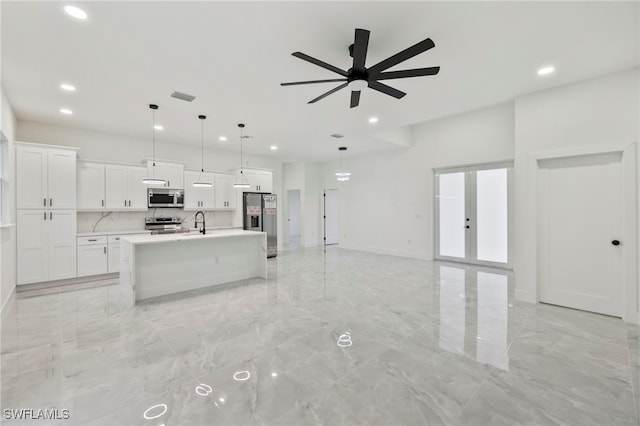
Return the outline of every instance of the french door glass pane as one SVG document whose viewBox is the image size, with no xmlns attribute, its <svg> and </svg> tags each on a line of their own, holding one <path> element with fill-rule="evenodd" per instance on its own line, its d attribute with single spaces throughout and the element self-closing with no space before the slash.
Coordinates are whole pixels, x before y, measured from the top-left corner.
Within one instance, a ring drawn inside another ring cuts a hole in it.
<svg viewBox="0 0 640 426">
<path fill-rule="evenodd" d="M 507 194 L 507 168 L 488 170 L 479 170 L 476 175 L 477 197 L 477 259 L 481 261 L 508 263 L 508 217 Z"/>
<path fill-rule="evenodd" d="M 440 174 L 439 179 L 439 238 L 440 242 L 439 253 L 442 256 L 465 258 L 465 174 L 462 172 L 456 173 Z"/>
</svg>

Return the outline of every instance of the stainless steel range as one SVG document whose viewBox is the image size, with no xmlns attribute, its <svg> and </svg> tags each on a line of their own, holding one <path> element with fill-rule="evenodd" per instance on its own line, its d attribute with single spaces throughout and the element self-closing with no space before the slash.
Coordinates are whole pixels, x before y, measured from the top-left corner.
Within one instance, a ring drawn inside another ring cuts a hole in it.
<svg viewBox="0 0 640 426">
<path fill-rule="evenodd" d="M 145 217 L 145 230 L 152 230 L 151 234 L 163 234 L 186 233 L 191 231 L 187 228 L 182 228 L 182 219 L 178 217 Z"/>
</svg>

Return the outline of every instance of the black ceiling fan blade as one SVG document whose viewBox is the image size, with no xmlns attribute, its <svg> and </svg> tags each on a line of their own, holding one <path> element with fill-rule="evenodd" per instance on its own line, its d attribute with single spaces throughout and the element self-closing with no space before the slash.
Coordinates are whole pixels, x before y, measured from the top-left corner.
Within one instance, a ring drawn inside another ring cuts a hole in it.
<svg viewBox="0 0 640 426">
<path fill-rule="evenodd" d="M 281 86 L 286 86 L 301 85 L 308 84 L 321 83 L 338 82 L 347 81 L 346 77 L 340 79 L 334 79 L 318 80 L 306 81 L 292 82 L 280 83 Z"/>
<path fill-rule="evenodd" d="M 391 67 L 409 59 L 430 49 L 435 46 L 434 42 L 429 38 L 424 40 L 392 56 L 369 68 L 368 71 L 370 75 L 375 75 Z"/>
<path fill-rule="evenodd" d="M 351 93 L 350 108 L 353 108 L 358 106 L 361 92 L 359 91 L 352 91 Z"/>
<path fill-rule="evenodd" d="M 368 30 L 360 29 L 355 29 L 355 37 L 353 51 L 353 70 L 363 72 L 366 70 L 365 65 L 369 39 L 370 33 Z"/>
<path fill-rule="evenodd" d="M 375 80 L 384 80 L 401 78 L 405 78 L 434 75 L 438 74 L 441 67 L 438 66 L 434 67 L 397 71 L 383 72 L 375 76 Z"/>
<path fill-rule="evenodd" d="M 348 83 L 343 83 L 342 85 L 338 86 L 335 88 L 328 91 L 316 98 L 308 102 L 309 104 L 314 103 L 332 94 L 345 87 L 347 87 Z"/>
<path fill-rule="evenodd" d="M 368 83 L 368 87 L 375 90 L 393 97 L 399 99 L 405 96 L 406 93 L 384 84 L 376 81 L 371 81 Z"/>
<path fill-rule="evenodd" d="M 311 63 L 313 64 L 334 72 L 343 76 L 346 77 L 348 76 L 347 72 L 334 66 L 322 61 L 305 54 L 301 52 L 295 52 L 291 54 L 294 55 L 293 56 Z"/>
</svg>

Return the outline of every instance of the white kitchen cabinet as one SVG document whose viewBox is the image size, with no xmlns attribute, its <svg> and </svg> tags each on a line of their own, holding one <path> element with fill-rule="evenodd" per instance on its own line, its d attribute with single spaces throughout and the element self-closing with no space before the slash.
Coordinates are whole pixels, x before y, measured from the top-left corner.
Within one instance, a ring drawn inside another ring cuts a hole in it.
<svg viewBox="0 0 640 426">
<path fill-rule="evenodd" d="M 16 214 L 17 240 L 17 283 L 22 284 L 46 281 L 48 280 L 48 222 L 46 216 L 48 212 L 44 210 L 18 210 Z"/>
<path fill-rule="evenodd" d="M 185 210 L 207 210 L 215 208 L 215 174 L 207 172 L 185 171 L 184 174 L 184 182 Z M 214 185 L 211 187 L 193 187 L 193 183 L 198 181 L 210 182 Z"/>
<path fill-rule="evenodd" d="M 162 162 L 156 161 L 154 169 L 153 165 L 153 161 L 149 160 L 147 162 L 147 169 L 148 177 L 153 177 L 166 180 L 166 183 L 162 186 L 177 189 L 185 189 L 184 180 L 184 165 L 179 163 Z"/>
<path fill-rule="evenodd" d="M 147 210 L 147 186 L 142 181 L 147 175 L 147 169 L 142 166 L 110 165 L 106 165 L 105 170 L 106 182 L 105 186 L 106 190 L 106 210 Z"/>
<path fill-rule="evenodd" d="M 77 169 L 77 209 L 94 211 L 99 210 L 105 210 L 106 205 L 105 186 L 105 165 L 100 163 L 78 162 Z"/>
<path fill-rule="evenodd" d="M 78 276 L 84 276 L 104 274 L 108 272 L 108 262 L 107 241 L 107 237 L 103 236 L 97 236 L 95 237 L 79 237 L 77 240 Z"/>
<path fill-rule="evenodd" d="M 109 236 L 107 249 L 108 253 L 108 273 L 114 273 L 119 272 L 120 264 L 120 240 L 121 236 L 120 235 L 116 236 Z"/>
<path fill-rule="evenodd" d="M 237 197 L 235 188 L 232 187 L 235 182 L 235 178 L 233 175 L 223 174 L 216 174 L 214 187 L 215 191 L 215 209 L 236 209 L 236 199 Z"/>
<path fill-rule="evenodd" d="M 58 149 L 19 143 L 16 147 L 16 181 L 17 209 L 76 209 L 76 191 L 72 189 L 76 188 L 76 153 L 74 149 Z"/>
<path fill-rule="evenodd" d="M 271 193 L 273 188 L 272 181 L 272 172 L 267 170 L 247 169 L 243 169 L 243 173 L 250 186 L 249 188 L 244 188 L 242 192 L 254 192 Z M 237 179 L 240 180 L 240 174 L 238 170 L 237 175 Z"/>
<path fill-rule="evenodd" d="M 23 284 L 76 277 L 76 210 L 33 210 L 17 210 L 17 283 Z"/>
</svg>

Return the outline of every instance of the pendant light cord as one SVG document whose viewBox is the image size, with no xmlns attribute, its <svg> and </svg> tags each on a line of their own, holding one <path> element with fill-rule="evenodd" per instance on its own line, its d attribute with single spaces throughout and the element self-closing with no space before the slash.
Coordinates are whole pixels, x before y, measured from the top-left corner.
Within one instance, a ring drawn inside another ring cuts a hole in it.
<svg viewBox="0 0 640 426">
<path fill-rule="evenodd" d="M 203 147 L 203 133 L 204 119 L 201 119 L 201 173 L 203 173 L 204 172 L 203 167 L 203 152 L 204 154 Z"/>
<path fill-rule="evenodd" d="M 152 130 L 152 135 L 153 147 L 152 151 L 153 159 L 152 158 L 153 163 L 153 167 L 155 167 L 156 163 L 155 165 L 155 109 L 152 109 L 152 121 L 153 125 Z"/>
<path fill-rule="evenodd" d="M 241 174 L 243 174 L 243 129 L 241 126 L 240 131 L 240 135 L 241 153 Z"/>
</svg>

